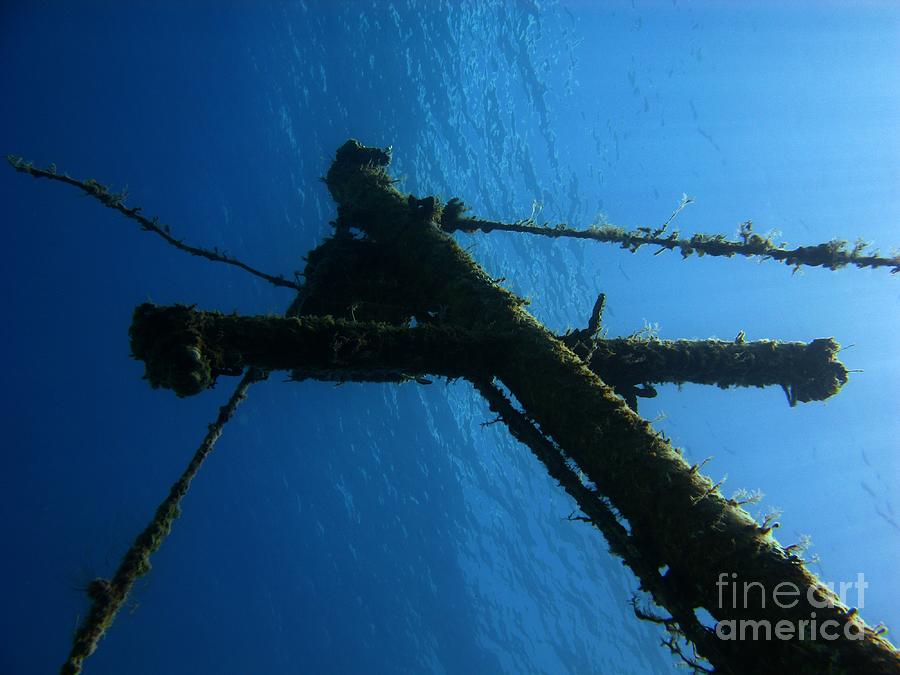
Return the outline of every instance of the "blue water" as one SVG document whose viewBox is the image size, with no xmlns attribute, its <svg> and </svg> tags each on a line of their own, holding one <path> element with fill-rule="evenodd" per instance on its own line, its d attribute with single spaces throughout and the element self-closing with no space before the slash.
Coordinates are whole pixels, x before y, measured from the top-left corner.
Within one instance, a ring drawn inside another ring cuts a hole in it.
<svg viewBox="0 0 900 675">
<path fill-rule="evenodd" d="M 334 208 L 320 180 L 338 145 L 351 136 L 371 145 L 394 145 L 394 171 L 407 191 L 462 197 L 479 216 L 516 221 L 541 205 L 540 219 L 656 226 L 667 218 L 685 192 L 696 199 L 675 221 L 684 232 L 733 232 L 746 219 L 796 245 L 863 236 L 886 253 L 900 244 L 900 6 L 893 2 L 795 4 L 789 11 L 768 2 L 743 10 L 700 2 L 539 2 L 432 1 L 310 2 L 278 4 L 212 3 L 4 3 L 0 13 L 0 149 L 130 190 L 129 203 L 142 206 L 192 243 L 223 248 L 260 269 L 289 274 L 328 232 Z M 255 387 L 189 491 L 181 517 L 125 611 L 87 664 L 86 673 L 678 673 L 656 627 L 635 620 L 628 603 L 637 585 L 589 526 L 566 519 L 574 506 L 526 449 L 511 441 L 467 384 L 347 385 L 284 382 L 277 376 Z M 284 311 L 292 296 L 242 273 L 179 253 L 73 190 L 2 169 L 4 303 L 0 576 L 7 581 L 0 617 L 0 673 L 52 673 L 68 653 L 73 627 L 89 605 L 82 589 L 91 578 L 109 574 L 191 456 L 232 384 L 186 400 L 148 388 L 126 342 L 131 312 L 145 300 L 252 314 Z M 836 399 L 789 408 L 781 391 L 665 387 L 640 409 L 695 461 L 716 456 L 704 469 L 729 490 L 760 488 L 766 495 L 757 512 L 779 507 L 785 545 L 810 533 L 822 578 L 838 583 L 864 573 L 868 584 L 862 614 L 869 622 L 900 626 L 898 455 L 900 281 L 883 270 L 792 271 L 777 263 L 629 253 L 609 246 L 494 233 L 458 237 L 488 271 L 531 300 L 533 313 L 556 331 L 584 325 L 597 292 L 607 293 L 606 327 L 612 337 L 657 324 L 660 337 L 838 338 L 853 378 Z"/>
</svg>

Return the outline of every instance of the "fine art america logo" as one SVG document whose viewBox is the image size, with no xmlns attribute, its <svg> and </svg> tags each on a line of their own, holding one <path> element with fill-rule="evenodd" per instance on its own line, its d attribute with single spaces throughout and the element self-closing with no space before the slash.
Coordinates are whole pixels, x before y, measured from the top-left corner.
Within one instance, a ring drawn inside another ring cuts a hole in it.
<svg viewBox="0 0 900 675">
<path fill-rule="evenodd" d="M 822 621 L 817 619 L 815 611 L 810 611 L 810 618 L 795 622 L 784 619 L 776 621 L 744 619 L 718 621 L 715 628 L 716 635 L 723 640 L 791 640 L 797 638 L 801 640 L 835 640 L 842 636 L 851 640 L 863 640 L 864 634 L 862 626 L 854 621 L 839 622 L 833 619 Z M 718 590 L 718 607 L 734 609 L 753 606 L 789 609 L 797 606 L 803 596 L 811 607 L 822 609 L 834 607 L 833 597 L 817 597 L 815 586 L 804 588 L 790 582 L 780 582 L 769 593 L 761 581 L 739 582 L 737 573 L 720 573 L 716 586 Z M 849 616 L 855 615 L 857 608 L 863 608 L 865 591 L 869 584 L 865 581 L 863 573 L 858 573 L 856 581 L 849 582 L 841 581 L 837 592 L 832 581 L 824 584 L 832 593 L 836 593 L 843 605 L 856 607 L 849 612 Z M 855 590 L 855 603 L 848 603 L 848 592 Z"/>
</svg>

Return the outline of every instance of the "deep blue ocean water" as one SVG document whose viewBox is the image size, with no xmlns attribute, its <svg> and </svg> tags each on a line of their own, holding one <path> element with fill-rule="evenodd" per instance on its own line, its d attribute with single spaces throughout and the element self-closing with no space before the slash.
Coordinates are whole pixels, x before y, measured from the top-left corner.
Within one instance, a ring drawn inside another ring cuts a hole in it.
<svg viewBox="0 0 900 675">
<path fill-rule="evenodd" d="M 290 274 L 328 231 L 334 208 L 320 178 L 346 138 L 394 148 L 393 170 L 407 192 L 462 197 L 477 215 L 511 221 L 540 210 L 540 220 L 655 226 L 665 221 L 685 193 L 696 198 L 675 221 L 683 231 L 733 233 L 745 219 L 795 245 L 862 236 L 887 253 L 900 244 L 900 6 L 891 2 L 754 3 L 624 2 L 351 1 L 286 3 L 5 2 L 0 10 L 0 149 L 79 176 L 129 188 L 130 199 L 192 243 L 223 248 L 261 269 Z M 467 383 L 395 386 L 283 382 L 278 375 L 253 390 L 192 486 L 181 517 L 125 611 L 87 663 L 86 673 L 678 673 L 656 627 L 636 620 L 628 603 L 637 585 L 590 527 L 567 519 L 574 505 L 525 448 L 512 441 Z M 129 357 L 127 331 L 134 306 L 148 300 L 251 314 L 284 311 L 293 296 L 238 271 L 183 255 L 67 186 L 39 181 L 0 169 L 5 254 L 2 275 L 4 305 L 0 572 L 7 586 L 0 616 L 0 673 L 52 673 L 66 656 L 90 578 L 109 574 L 189 459 L 232 385 L 182 400 L 141 380 L 143 366 Z M 766 495 L 757 512 L 780 508 L 784 544 L 811 534 L 823 580 L 867 580 L 863 617 L 900 627 L 898 448 L 900 281 L 883 270 L 792 271 L 779 263 L 628 253 L 612 246 L 494 233 L 458 236 L 488 271 L 531 300 L 533 313 L 556 331 L 584 325 L 598 291 L 607 293 L 606 327 L 612 337 L 656 325 L 661 338 L 813 339 L 832 335 L 848 348 L 840 356 L 855 373 L 837 398 L 789 408 L 781 391 L 666 387 L 639 409 L 695 461 L 714 456 L 704 471 L 731 490 L 760 488 Z"/>
</svg>

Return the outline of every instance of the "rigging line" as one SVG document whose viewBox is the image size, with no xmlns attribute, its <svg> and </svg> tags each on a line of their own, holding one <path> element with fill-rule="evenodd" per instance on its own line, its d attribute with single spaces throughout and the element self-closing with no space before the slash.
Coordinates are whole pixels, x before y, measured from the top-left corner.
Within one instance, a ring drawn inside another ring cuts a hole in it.
<svg viewBox="0 0 900 675">
<path fill-rule="evenodd" d="M 110 191 L 108 187 L 93 179 L 81 180 L 73 178 L 67 174 L 59 174 L 54 163 L 47 169 L 37 168 L 23 158 L 8 154 L 7 161 L 16 171 L 29 174 L 35 178 L 46 178 L 77 187 L 106 206 L 139 223 L 143 230 L 152 232 L 163 238 L 166 242 L 182 251 L 215 262 L 219 262 L 235 266 L 276 286 L 289 288 L 299 291 L 303 285 L 297 281 L 290 281 L 282 275 L 272 275 L 257 269 L 231 256 L 225 251 L 220 252 L 217 247 L 210 249 L 190 245 L 172 235 L 168 225 L 160 223 L 158 217 L 148 218 L 142 215 L 140 207 L 127 207 L 124 202 L 127 197 L 127 189 L 117 193 Z"/>
<path fill-rule="evenodd" d="M 136 580 L 151 570 L 150 557 L 161 545 L 170 532 L 173 524 L 180 514 L 180 502 L 187 493 L 191 483 L 204 461 L 212 451 L 226 424 L 231 418 L 239 405 L 246 397 L 250 384 L 268 378 L 268 372 L 251 368 L 244 375 L 226 404 L 221 407 L 215 422 L 209 425 L 207 433 L 184 472 L 172 486 L 168 495 L 156 510 L 154 517 L 125 554 L 111 579 L 96 578 L 88 585 L 88 593 L 93 603 L 87 616 L 75 632 L 72 649 L 68 658 L 61 668 L 62 675 L 76 675 L 82 671 L 84 660 L 94 652 L 99 642 L 125 603 Z"/>
</svg>

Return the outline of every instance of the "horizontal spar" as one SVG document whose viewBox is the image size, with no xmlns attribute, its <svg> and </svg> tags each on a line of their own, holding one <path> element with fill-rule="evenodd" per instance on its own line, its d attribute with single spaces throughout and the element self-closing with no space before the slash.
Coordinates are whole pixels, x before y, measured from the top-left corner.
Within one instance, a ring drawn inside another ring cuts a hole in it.
<svg viewBox="0 0 900 675">
<path fill-rule="evenodd" d="M 275 316 L 242 316 L 200 311 L 184 305 L 160 306 L 145 303 L 136 308 L 130 332 L 132 355 L 146 364 L 145 376 L 153 386 L 172 389 L 180 396 L 192 395 L 212 386 L 219 375 L 239 375 L 247 366 L 268 370 L 291 370 L 295 379 L 314 379 L 330 381 L 404 381 L 428 373 L 452 378 L 492 377 L 492 364 L 510 340 L 497 333 L 444 326 L 426 325 L 409 328 L 374 322 L 357 322 L 327 317 L 286 318 Z"/>
</svg>

